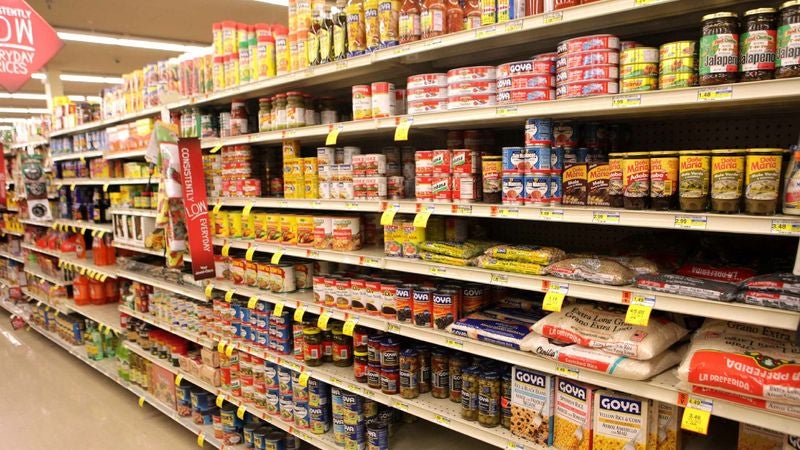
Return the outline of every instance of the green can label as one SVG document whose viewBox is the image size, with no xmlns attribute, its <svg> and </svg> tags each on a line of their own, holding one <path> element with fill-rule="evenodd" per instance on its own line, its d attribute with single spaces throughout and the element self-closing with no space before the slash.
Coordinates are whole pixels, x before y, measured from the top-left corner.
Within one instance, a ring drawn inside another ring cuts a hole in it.
<svg viewBox="0 0 800 450">
<path fill-rule="evenodd" d="M 761 70 L 774 70 L 775 66 L 776 38 L 776 32 L 773 30 L 763 30 L 743 33 L 740 39 L 740 57 L 741 71 L 745 72 Z"/>
<path fill-rule="evenodd" d="M 792 66 L 800 64 L 800 23 L 780 26 L 778 29 L 777 46 L 776 67 L 780 68 Z"/>
<path fill-rule="evenodd" d="M 705 75 L 719 73 L 734 73 L 738 72 L 738 34 L 718 34 L 705 36 L 701 37 L 699 54 L 700 62 L 699 71 L 700 75 Z"/>
</svg>

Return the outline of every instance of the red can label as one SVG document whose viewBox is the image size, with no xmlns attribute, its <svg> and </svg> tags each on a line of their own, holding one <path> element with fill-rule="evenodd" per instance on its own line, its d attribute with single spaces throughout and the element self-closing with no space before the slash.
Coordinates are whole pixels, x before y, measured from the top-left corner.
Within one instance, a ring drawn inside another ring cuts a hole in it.
<svg viewBox="0 0 800 450">
<path fill-rule="evenodd" d="M 479 195 L 479 191 L 481 184 L 476 175 L 469 175 L 465 176 L 457 176 L 453 177 L 453 186 L 452 201 L 476 201 L 480 199 Z"/>
<path fill-rule="evenodd" d="M 556 84 L 556 80 L 554 76 L 550 74 L 527 74 L 498 79 L 496 82 L 497 91 L 500 92 L 517 89 L 536 88 L 555 88 Z"/>
<path fill-rule="evenodd" d="M 453 188 L 452 184 L 452 177 L 448 175 L 445 176 L 433 177 L 432 190 L 433 199 L 436 200 L 448 201 L 452 201 L 452 192 Z"/>
<path fill-rule="evenodd" d="M 474 174 L 478 173 L 478 153 L 475 151 L 467 149 L 457 149 L 452 151 L 452 156 L 451 165 L 453 174 Z"/>
</svg>

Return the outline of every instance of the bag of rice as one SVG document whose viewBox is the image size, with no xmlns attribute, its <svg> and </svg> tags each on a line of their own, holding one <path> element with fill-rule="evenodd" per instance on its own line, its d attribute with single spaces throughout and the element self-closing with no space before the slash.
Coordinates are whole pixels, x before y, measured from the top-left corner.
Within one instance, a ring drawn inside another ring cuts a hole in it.
<svg viewBox="0 0 800 450">
<path fill-rule="evenodd" d="M 681 391 L 688 392 L 712 398 L 720 399 L 754 408 L 763 410 L 791 417 L 800 418 L 800 405 L 794 405 L 766 400 L 758 398 L 744 396 L 701 386 L 692 385 L 684 382 L 679 382 L 675 387 Z"/>
<path fill-rule="evenodd" d="M 800 277 L 789 273 L 776 273 L 772 274 L 760 275 L 748 279 L 742 282 L 742 288 L 750 290 L 767 291 L 773 291 L 797 294 L 800 294 Z"/>
<path fill-rule="evenodd" d="M 562 250 L 550 247 L 543 247 L 532 245 L 496 245 L 486 250 L 485 255 L 496 259 L 514 261 L 543 265 L 547 265 L 562 259 L 566 258 L 566 253 Z"/>
<path fill-rule="evenodd" d="M 800 311 L 800 295 L 788 293 L 761 291 L 747 290 L 739 293 L 738 300 L 744 303 L 754 305 L 786 310 L 793 311 Z"/>
<path fill-rule="evenodd" d="M 636 276 L 635 283 L 636 287 L 654 291 L 700 298 L 718 301 L 731 301 L 736 298 L 737 288 L 734 284 L 708 280 L 673 274 L 656 274 L 641 274 Z"/>
<path fill-rule="evenodd" d="M 661 373 L 678 364 L 681 359 L 680 351 L 666 350 L 659 355 L 648 360 L 639 360 L 617 355 L 612 355 L 601 350 L 583 347 L 575 344 L 566 343 L 540 336 L 534 335 L 536 337 L 530 341 L 532 352 L 544 358 L 575 366 L 600 372 L 624 379 L 637 380 L 645 380 Z"/>
<path fill-rule="evenodd" d="M 540 275 L 545 273 L 544 266 L 535 263 L 521 262 L 497 259 L 486 255 L 482 255 L 472 260 L 472 264 L 477 267 L 493 270 L 497 270 L 507 272 L 518 273 L 532 275 Z"/>
<path fill-rule="evenodd" d="M 607 285 L 626 285 L 631 283 L 635 274 L 634 271 L 622 264 L 609 259 L 595 258 L 572 258 L 562 260 L 548 266 L 546 270 L 548 274 L 556 277 L 582 281 L 583 280 L 595 283 Z"/>
<path fill-rule="evenodd" d="M 640 360 L 647 360 L 659 355 L 687 334 L 687 330 L 671 321 L 657 317 L 652 317 L 647 326 L 638 326 L 625 323 L 626 311 L 621 308 L 597 304 L 575 304 L 563 307 L 560 312 L 551 313 L 533 326 L 532 331 L 549 338 L 602 350 L 611 354 L 625 356 Z"/>
<path fill-rule="evenodd" d="M 527 351 L 531 349 L 531 342 L 534 336 L 529 329 L 530 324 L 528 323 L 505 319 L 498 319 L 482 313 L 474 313 L 460 319 L 446 328 L 450 332 L 456 335 L 519 350 Z"/>
<path fill-rule="evenodd" d="M 678 376 L 680 380 L 693 384 L 733 393 L 786 403 L 800 405 L 800 346 L 793 339 L 791 332 L 772 328 L 717 320 L 707 320 L 705 325 L 697 331 L 691 342 L 689 349 L 678 369 Z"/>
</svg>

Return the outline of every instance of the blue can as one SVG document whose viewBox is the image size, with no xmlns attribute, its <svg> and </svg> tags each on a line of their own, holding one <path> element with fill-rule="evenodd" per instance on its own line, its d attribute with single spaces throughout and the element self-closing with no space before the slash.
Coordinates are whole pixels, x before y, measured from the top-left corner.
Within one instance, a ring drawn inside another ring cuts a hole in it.
<svg viewBox="0 0 800 450">
<path fill-rule="evenodd" d="M 565 165 L 573 163 L 577 163 L 577 150 L 573 147 L 558 147 L 563 149 L 563 161 Z"/>
<path fill-rule="evenodd" d="M 342 392 L 342 413 L 345 424 L 353 425 L 362 421 L 363 419 L 362 398 L 358 395 L 347 392 Z"/>
<path fill-rule="evenodd" d="M 243 437 L 244 443 L 246 448 L 255 448 L 254 437 L 255 430 L 259 427 L 259 423 L 247 423 L 243 428 Z"/>
<path fill-rule="evenodd" d="M 309 404 L 310 406 L 321 407 L 327 407 L 330 396 L 330 385 L 314 378 L 309 378 L 307 383 Z"/>
<path fill-rule="evenodd" d="M 284 441 L 285 433 L 281 431 L 273 431 L 266 436 L 265 441 L 265 450 L 285 450 L 285 443 Z"/>
<path fill-rule="evenodd" d="M 295 401 L 308 401 L 309 397 L 309 392 L 307 386 L 302 386 L 299 381 L 300 372 L 292 372 L 292 391 Z"/>
<path fill-rule="evenodd" d="M 524 203 L 527 197 L 524 184 L 525 178 L 522 174 L 517 175 L 503 175 L 502 180 L 502 203 L 510 205 L 520 205 Z"/>
<path fill-rule="evenodd" d="M 525 146 L 546 145 L 551 145 L 553 135 L 552 134 L 552 121 L 549 119 L 537 119 L 531 118 L 526 121 L 525 132 Z"/>
<path fill-rule="evenodd" d="M 279 388 L 278 366 L 268 362 L 265 362 L 264 367 L 264 372 L 265 386 L 268 388 Z"/>
<path fill-rule="evenodd" d="M 561 171 L 564 167 L 564 147 L 553 147 L 551 149 L 550 162 L 550 166 L 551 170 L 557 170 Z"/>
<path fill-rule="evenodd" d="M 266 436 L 273 430 L 269 427 L 263 426 L 258 428 L 253 431 L 253 445 L 256 450 L 265 450 L 266 444 L 265 445 Z"/>
<path fill-rule="evenodd" d="M 549 191 L 550 195 L 550 201 L 553 203 L 560 203 L 562 198 L 562 172 L 553 170 L 550 175 L 550 187 Z"/>
<path fill-rule="evenodd" d="M 388 450 L 389 447 L 388 442 L 388 426 L 385 424 L 374 422 L 366 427 L 368 449 L 372 450 Z"/>
<path fill-rule="evenodd" d="M 241 322 L 242 314 L 242 305 L 237 302 L 231 302 L 231 307 L 233 311 L 232 319 L 235 320 L 240 320 Z"/>
<path fill-rule="evenodd" d="M 525 190 L 527 193 L 526 203 L 533 204 L 544 204 L 550 202 L 550 171 L 536 171 L 524 177 Z"/>
<path fill-rule="evenodd" d="M 527 169 L 526 165 L 525 150 L 523 147 L 502 147 L 502 169 L 504 173 L 522 173 Z"/>
<path fill-rule="evenodd" d="M 186 386 L 182 385 L 177 387 L 176 392 L 177 400 L 178 404 L 183 405 L 191 405 L 192 401 L 191 394 L 192 386 L 187 384 Z"/>
<path fill-rule="evenodd" d="M 279 388 L 282 395 L 293 395 L 292 380 L 292 370 L 284 367 L 278 367 L 278 376 Z"/>
<path fill-rule="evenodd" d="M 268 388 L 266 394 L 266 409 L 269 415 L 274 416 L 278 416 L 280 413 L 280 393 L 278 387 L 274 388 Z"/>
<path fill-rule="evenodd" d="M 292 339 L 292 331 L 290 326 L 286 325 L 280 325 L 274 324 L 276 325 L 270 324 L 270 332 L 272 336 L 277 339 L 286 341 Z"/>
<path fill-rule="evenodd" d="M 584 147 L 582 147 L 577 149 L 576 154 L 576 162 L 579 163 L 583 163 L 587 162 L 587 158 L 589 153 L 589 149 Z"/>
<path fill-rule="evenodd" d="M 350 425 L 345 423 L 344 427 L 345 441 L 345 445 L 344 443 L 345 450 L 364 450 L 366 442 L 365 435 L 365 427 L 363 423 Z"/>
<path fill-rule="evenodd" d="M 242 325 L 240 321 L 232 321 L 231 324 L 231 336 L 235 338 L 240 338 L 241 336 Z"/>
<path fill-rule="evenodd" d="M 251 321 L 251 310 L 245 306 L 241 305 L 239 305 L 239 315 L 240 320 L 244 323 L 250 323 Z"/>
<path fill-rule="evenodd" d="M 301 441 L 298 437 L 288 433 L 284 433 L 284 450 L 296 450 L 300 449 L 301 445 Z"/>
<path fill-rule="evenodd" d="M 342 417 L 344 413 L 344 408 L 343 404 L 342 391 L 339 387 L 331 387 L 331 393 L 332 415 Z"/>
<path fill-rule="evenodd" d="M 553 146 L 576 147 L 579 145 L 580 137 L 580 133 L 578 125 L 575 121 L 562 121 L 554 123 L 553 128 Z"/>
<path fill-rule="evenodd" d="M 211 400 L 211 395 L 208 391 L 198 390 L 196 391 L 192 391 L 190 395 L 192 408 L 195 410 L 203 410 L 208 409 L 214 406 Z"/>
<path fill-rule="evenodd" d="M 343 418 L 334 415 L 332 419 L 332 424 L 334 440 L 338 446 L 344 446 L 345 440 L 345 432 Z"/>
<path fill-rule="evenodd" d="M 240 332 L 239 336 L 242 341 L 247 342 L 249 341 L 249 337 L 251 336 L 252 330 L 250 325 L 251 324 L 242 322 L 240 326 Z"/>
<path fill-rule="evenodd" d="M 310 431 L 315 434 L 323 434 L 330 429 L 330 415 L 327 407 L 309 406 L 309 415 Z"/>
<path fill-rule="evenodd" d="M 279 410 L 281 419 L 287 422 L 294 422 L 294 404 L 291 393 L 287 395 L 283 394 L 280 394 L 279 399 Z"/>
<path fill-rule="evenodd" d="M 263 347 L 265 348 L 269 347 L 270 337 L 269 330 L 259 329 L 256 332 L 256 343 L 259 347 Z"/>
<path fill-rule="evenodd" d="M 293 346 L 291 341 L 286 341 L 275 339 L 270 341 L 270 348 L 272 348 L 274 342 L 274 350 L 278 353 L 285 355 L 291 354 Z"/>
<path fill-rule="evenodd" d="M 294 422 L 296 427 L 300 429 L 310 429 L 310 415 L 308 402 L 304 400 L 298 400 L 294 399 L 293 402 L 293 406 Z"/>
<path fill-rule="evenodd" d="M 528 173 L 532 170 L 549 170 L 551 161 L 551 147 L 548 145 L 537 145 L 539 146 L 526 147 L 525 150 L 526 167 L 527 167 L 526 173 Z"/>
</svg>

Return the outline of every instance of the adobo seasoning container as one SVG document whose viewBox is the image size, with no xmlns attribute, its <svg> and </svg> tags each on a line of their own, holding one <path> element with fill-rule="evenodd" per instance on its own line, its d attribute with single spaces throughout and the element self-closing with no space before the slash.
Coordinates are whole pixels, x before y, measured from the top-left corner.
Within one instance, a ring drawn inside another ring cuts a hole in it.
<svg viewBox="0 0 800 450">
<path fill-rule="evenodd" d="M 648 152 L 634 152 L 625 154 L 622 162 L 623 182 L 623 205 L 625 209 L 630 209 L 639 210 L 647 208 L 648 201 L 650 190 L 650 156 Z"/>
<path fill-rule="evenodd" d="M 651 188 L 650 192 L 651 208 L 655 210 L 666 210 L 673 209 L 677 206 L 678 200 L 677 187 L 678 189 L 678 153 L 674 151 L 664 151 L 660 152 L 651 152 L 650 157 L 650 168 Z"/>
</svg>

